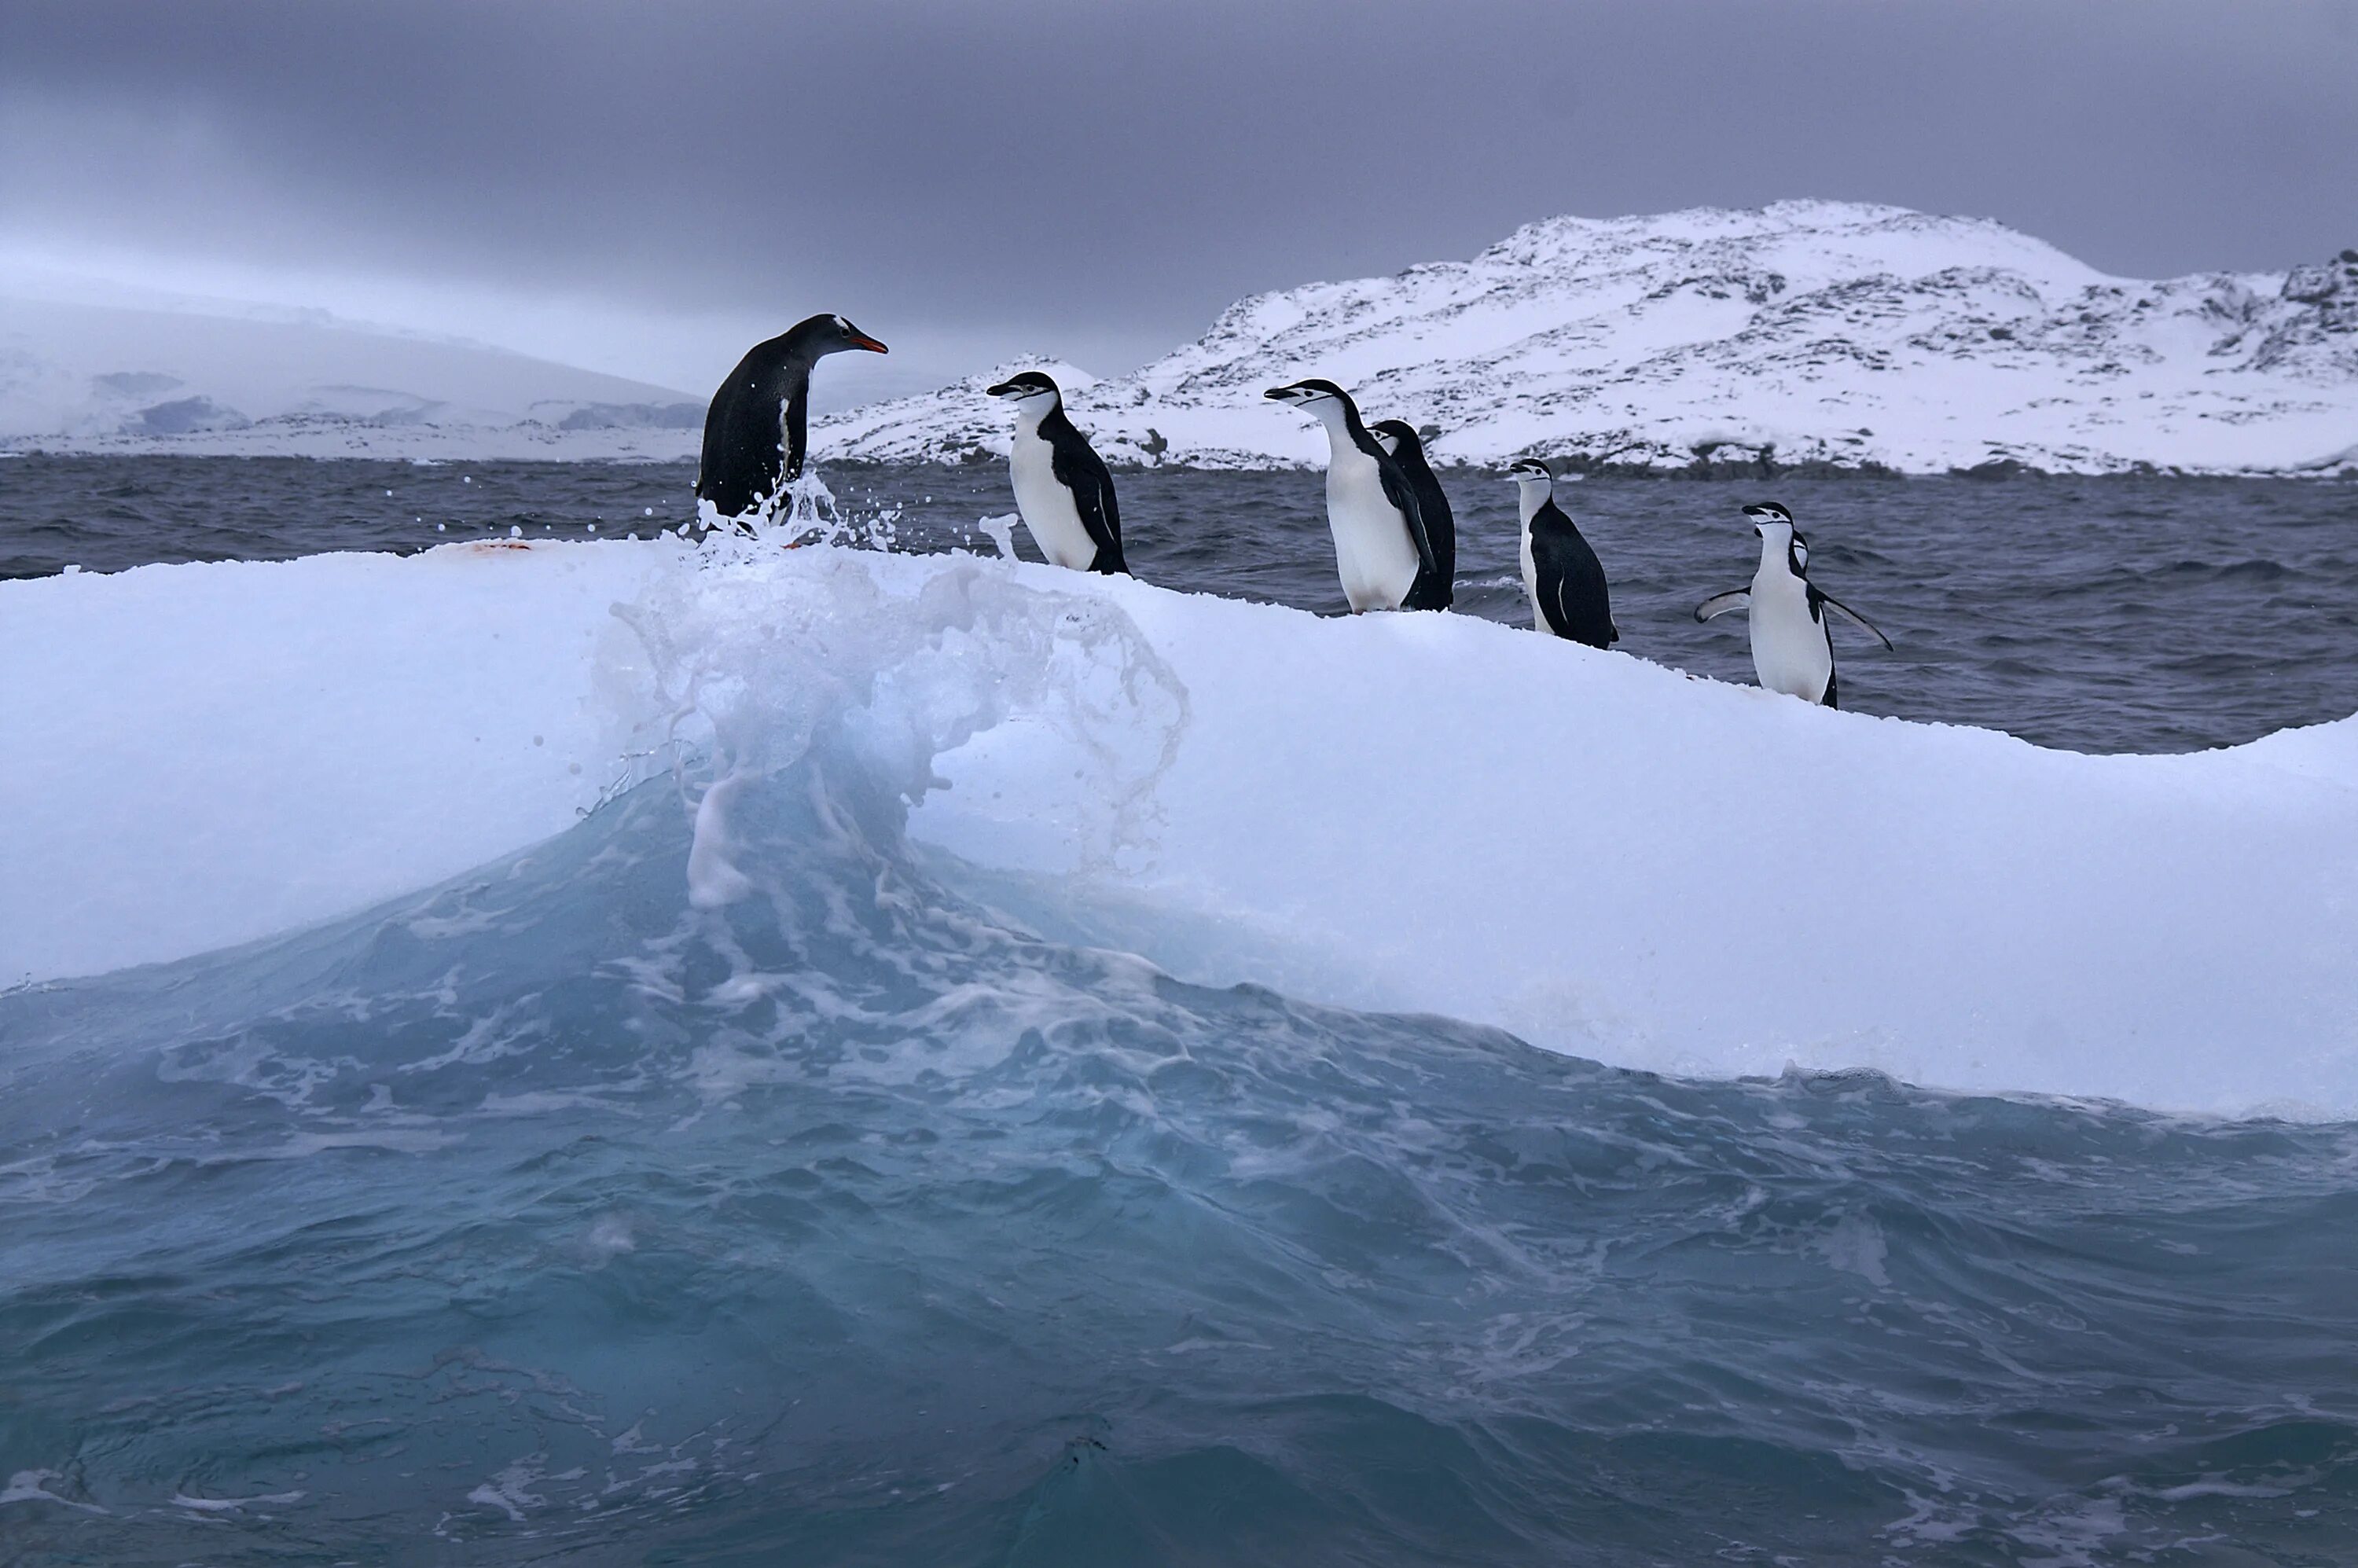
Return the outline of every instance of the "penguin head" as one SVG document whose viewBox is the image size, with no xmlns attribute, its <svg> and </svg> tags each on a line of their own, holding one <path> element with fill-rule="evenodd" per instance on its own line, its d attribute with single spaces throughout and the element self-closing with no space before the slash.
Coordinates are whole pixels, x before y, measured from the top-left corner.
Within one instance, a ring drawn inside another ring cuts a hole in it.
<svg viewBox="0 0 2358 1568">
<path fill-rule="evenodd" d="M 1415 428 L 1403 419 L 1387 419 L 1369 426 L 1369 431 L 1388 454 L 1397 456 L 1404 451 L 1420 458 L 1422 453 L 1422 442 Z"/>
<path fill-rule="evenodd" d="M 825 314 L 807 318 L 789 330 L 788 339 L 810 361 L 827 354 L 855 350 L 882 353 L 890 351 L 885 345 L 861 332 L 841 315 Z"/>
<path fill-rule="evenodd" d="M 1534 459 L 1519 460 L 1508 467 L 1505 473 L 1507 479 L 1525 486 L 1539 486 L 1545 490 L 1552 490 L 1552 477 L 1545 463 Z"/>
<path fill-rule="evenodd" d="M 1772 550 L 1781 544 L 1785 548 L 1790 568 L 1796 576 L 1805 575 L 1809 547 L 1796 528 L 1787 509 L 1777 503 L 1748 504 L 1744 510 L 1764 544 L 1764 551 Z"/>
<path fill-rule="evenodd" d="M 988 395 L 1014 403 L 1022 410 L 1028 412 L 1044 412 L 1061 399 L 1060 389 L 1053 378 L 1038 371 L 1022 371 L 987 389 Z"/>
<path fill-rule="evenodd" d="M 1349 395 L 1337 384 L 1328 380 L 1313 378 L 1265 390 L 1265 398 L 1293 405 L 1315 416 L 1324 418 L 1332 414 L 1357 414 Z"/>
</svg>

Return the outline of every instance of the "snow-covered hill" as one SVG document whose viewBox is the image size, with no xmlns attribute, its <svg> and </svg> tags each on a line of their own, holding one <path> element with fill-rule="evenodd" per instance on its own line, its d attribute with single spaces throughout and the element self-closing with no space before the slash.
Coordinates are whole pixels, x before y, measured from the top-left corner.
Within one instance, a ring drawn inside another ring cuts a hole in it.
<svg viewBox="0 0 2358 1568">
<path fill-rule="evenodd" d="M 2057 470 L 2313 471 L 2358 467 L 2358 251 L 2284 275 L 2208 274 L 2157 282 L 2111 277 L 2002 224 L 1875 205 L 1799 200 L 1741 212 L 1712 209 L 1604 221 L 1563 217 L 1530 225 L 1469 261 L 1421 265 L 1393 277 L 1307 286 L 1238 302 L 1197 342 L 1068 400 L 1109 459 L 1251 467 L 1320 460 L 1324 439 L 1307 421 L 1260 398 L 1266 385 L 1315 374 L 1352 386 L 1368 413 L 1438 427 L 1437 459 L 1490 463 L 1519 455 L 1673 468 L 1708 459 L 1939 470 L 2006 460 Z M 876 459 L 968 458 L 1007 450 L 1009 416 L 980 395 L 993 376 L 978 376 L 933 394 L 871 406 L 822 422 L 821 453 Z"/>
<path fill-rule="evenodd" d="M 167 451 L 329 456 L 565 457 L 694 455 L 704 403 L 668 389 L 477 345 L 368 329 L 317 312 L 147 308 L 49 298 L 0 297 L 0 450 Z"/>
</svg>

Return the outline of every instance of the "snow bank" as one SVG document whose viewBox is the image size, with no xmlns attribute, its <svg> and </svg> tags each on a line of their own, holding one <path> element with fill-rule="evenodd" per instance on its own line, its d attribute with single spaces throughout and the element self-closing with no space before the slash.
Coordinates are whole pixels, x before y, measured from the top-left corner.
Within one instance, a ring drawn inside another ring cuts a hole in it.
<svg viewBox="0 0 2358 1568">
<path fill-rule="evenodd" d="M 1996 733 L 1837 713 L 1466 617 L 1419 614 L 1340 621 L 1006 562 L 807 549 L 715 568 L 662 541 L 171 568 L 0 585 L 1 721 L 15 764 L 0 783 L 0 972 L 49 978 L 188 953 L 341 912 L 560 831 L 688 710 L 716 714 L 712 692 L 828 687 L 891 707 L 901 667 L 918 658 L 1023 673 L 979 682 L 911 834 L 956 858 L 945 875 L 1057 935 L 1130 947 L 1188 979 L 1260 982 L 1311 1000 L 1450 1012 L 1605 1061 L 1705 1075 L 1867 1065 L 1931 1086 L 2116 1097 L 2165 1108 L 2358 1111 L 2358 719 L 2195 756 L 2099 758 L 2044 751 Z M 1107 651 L 1124 642 L 1180 694 L 1176 706 L 1097 701 Z M 1112 752 L 1144 760 L 1141 788 L 1116 803 L 1101 784 Z M 1122 638 L 1068 636 L 1085 617 Z"/>
<path fill-rule="evenodd" d="M 112 576 L 81 574 L 0 584 L 0 733 L 11 760 L 0 789 L 0 984 L 171 958 L 320 920 L 448 876 L 568 827 L 617 773 L 612 716 L 595 686 L 600 643 L 623 634 L 609 607 L 637 596 L 677 546 L 562 547 L 471 543 L 408 557 L 333 554 L 294 562 L 146 567 Z"/>
</svg>

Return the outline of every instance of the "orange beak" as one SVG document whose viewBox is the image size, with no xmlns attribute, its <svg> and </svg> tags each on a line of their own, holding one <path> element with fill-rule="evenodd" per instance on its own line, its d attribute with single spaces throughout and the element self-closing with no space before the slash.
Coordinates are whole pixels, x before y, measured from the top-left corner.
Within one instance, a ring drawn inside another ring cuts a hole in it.
<svg viewBox="0 0 2358 1568">
<path fill-rule="evenodd" d="M 849 339 L 851 345 L 856 348 L 880 353 L 888 353 L 889 350 L 886 345 L 864 335 L 854 332 Z"/>
</svg>

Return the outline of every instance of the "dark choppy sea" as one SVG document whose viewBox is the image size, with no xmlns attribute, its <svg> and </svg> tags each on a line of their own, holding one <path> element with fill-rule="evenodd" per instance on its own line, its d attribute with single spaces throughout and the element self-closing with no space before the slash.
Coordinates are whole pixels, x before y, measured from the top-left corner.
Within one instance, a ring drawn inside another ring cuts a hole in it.
<svg viewBox="0 0 2358 1568">
<path fill-rule="evenodd" d="M 1933 1095 L 1869 1075 L 1689 1083 L 1595 1066 L 1438 1018 L 1358 1014 L 1183 983 L 1118 953 L 1056 946 L 1006 925 L 930 878 L 886 792 L 824 747 L 743 806 L 738 859 L 768 892 L 718 920 L 686 904 L 687 825 L 670 796 L 633 795 L 527 855 L 327 928 L 164 967 L 0 997 L 0 1563 L 2340 1564 L 2358 1561 L 2358 1126 L 2172 1120 L 2119 1106 Z M 1749 575 L 1746 500 L 1785 500 L 1812 537 L 1814 573 L 1901 644 L 1844 662 L 1851 707 L 1997 727 L 2082 750 L 2164 751 L 2227 743 L 2358 709 L 2358 486 L 2164 481 L 1697 483 L 1598 480 L 1566 497 L 1614 574 L 1627 648 L 1741 679 L 1743 632 L 1687 622 L 1693 600 Z M 640 532 L 687 518 L 684 468 L 20 459 L 0 463 L 0 573 L 423 545 L 492 533 Z M 1337 608 L 1314 477 L 1154 473 L 1123 482 L 1133 561 L 1171 585 Z M 889 515 L 905 544 L 957 543 L 1011 503 L 995 471 L 844 470 L 829 476 L 847 511 Z M 1461 495 L 1463 606 L 1514 617 L 1509 491 L 1487 478 L 1444 478 Z"/>
<path fill-rule="evenodd" d="M 1758 545 L 1739 509 L 1751 500 L 1782 500 L 1812 543 L 1813 578 L 1883 626 L 1899 646 L 1894 654 L 1844 644 L 1841 685 L 1847 708 L 2005 730 L 2046 745 L 2100 752 L 2171 752 L 2229 744 L 2358 711 L 2358 481 L 2118 479 L 1697 481 L 1606 478 L 1558 488 L 1610 573 L 1623 651 L 1732 681 L 1752 678 L 1741 616 L 1698 627 L 1689 614 L 1704 596 L 1748 582 Z M 333 549 L 406 551 L 518 529 L 532 536 L 580 537 L 692 523 L 693 464 L 417 463 L 293 460 L 28 458 L 0 460 L 0 579 L 161 561 L 285 557 Z M 1170 586 L 1342 612 L 1318 475 L 1160 471 L 1120 475 L 1127 552 L 1141 577 Z M 1002 467 L 839 467 L 826 477 L 848 516 L 890 518 L 903 548 L 992 547 L 976 521 L 1014 510 Z M 1444 470 L 1461 531 L 1458 609 L 1527 624 L 1517 553 L 1514 488 L 1484 470 Z"/>
</svg>

